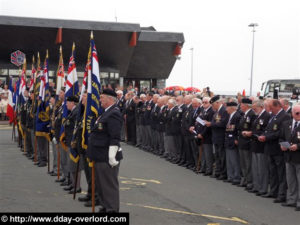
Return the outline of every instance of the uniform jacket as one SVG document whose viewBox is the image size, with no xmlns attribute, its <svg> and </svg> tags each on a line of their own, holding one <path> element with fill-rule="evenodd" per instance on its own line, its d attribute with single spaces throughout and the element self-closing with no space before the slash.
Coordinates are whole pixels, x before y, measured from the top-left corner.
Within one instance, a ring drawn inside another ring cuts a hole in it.
<svg viewBox="0 0 300 225">
<path fill-rule="evenodd" d="M 213 116 L 212 123 L 211 121 L 212 135 L 212 140 L 213 144 L 217 144 L 222 145 L 224 144 L 225 133 L 225 129 L 229 118 L 229 116 L 224 106 L 222 106 L 219 111 L 216 111 Z"/>
<path fill-rule="evenodd" d="M 158 119 L 158 115 L 160 110 L 160 107 L 156 104 L 151 111 L 150 116 L 150 123 L 151 129 L 156 130 L 157 128 L 158 123 L 159 123 Z"/>
<path fill-rule="evenodd" d="M 269 120 L 271 116 L 267 111 L 265 111 L 260 115 L 253 121 L 251 131 L 252 129 L 252 135 L 251 139 L 252 139 L 250 148 L 252 152 L 259 153 L 264 153 L 264 149 L 265 143 L 263 142 L 258 141 L 258 136 L 259 136 L 263 135 Z"/>
<path fill-rule="evenodd" d="M 289 142 L 291 145 L 296 144 L 297 144 L 297 149 L 296 151 L 292 151 L 288 150 L 284 152 L 284 154 L 286 162 L 290 162 L 300 164 L 300 128 L 299 124 L 300 122 L 299 120 L 298 125 L 292 132 L 293 120 L 294 119 L 289 119 L 291 120 L 284 121 L 282 125 L 280 136 L 280 142 L 283 141 Z"/>
<path fill-rule="evenodd" d="M 246 113 L 248 114 L 243 115 L 240 120 L 238 129 L 239 131 L 239 136 L 238 145 L 239 149 L 244 150 L 250 150 L 251 137 L 244 137 L 242 134 L 243 131 L 251 131 L 253 121 L 255 120 L 256 116 L 253 110 L 251 109 Z"/>
<path fill-rule="evenodd" d="M 212 144 L 212 132 L 211 127 L 204 126 L 197 122 L 195 122 L 195 129 L 197 133 L 202 135 L 203 139 L 202 143 L 205 144 Z M 202 110 L 198 116 L 203 120 L 205 120 L 211 122 L 214 114 L 212 107 L 210 107 L 206 112 L 205 109 Z"/>
<path fill-rule="evenodd" d="M 126 106 L 126 116 L 127 114 L 126 120 L 127 124 L 130 123 L 135 123 L 135 109 L 136 105 L 134 101 L 133 100 L 134 99 L 129 100 L 128 106 L 127 104 Z"/>
<path fill-rule="evenodd" d="M 236 111 L 228 123 L 227 122 L 225 133 L 225 138 L 224 147 L 227 149 L 238 149 L 238 147 L 235 143 L 236 140 L 238 140 L 238 129 L 240 121 L 242 116 L 240 115 L 239 111 Z"/>
<path fill-rule="evenodd" d="M 78 111 L 78 107 L 76 106 L 68 115 L 66 119 L 63 124 L 65 129 L 65 142 L 68 147 L 72 146 L 71 145 L 72 137 L 73 137 L 73 133 L 77 116 Z"/>
<path fill-rule="evenodd" d="M 181 125 L 182 131 L 183 136 L 190 136 L 194 137 L 195 135 L 196 134 L 192 134 L 189 130 L 190 127 L 193 126 L 193 120 L 194 122 L 193 116 L 194 118 L 194 110 L 192 106 L 192 104 L 191 103 L 189 107 L 187 107 L 187 108 L 183 114 L 182 117 Z"/>
<path fill-rule="evenodd" d="M 150 119 L 151 112 L 153 108 L 155 105 L 153 101 L 151 100 L 152 101 L 147 101 L 146 104 L 146 108 L 144 114 L 144 121 L 145 125 L 149 125 L 151 124 Z"/>
<path fill-rule="evenodd" d="M 165 132 L 165 128 L 167 127 L 165 127 L 167 115 L 168 111 L 167 110 L 168 107 L 166 106 L 162 106 L 160 109 L 159 113 L 158 114 L 158 124 L 156 130 L 160 132 Z"/>
<path fill-rule="evenodd" d="M 55 115 L 54 131 L 54 135 L 57 141 L 60 140 L 60 134 L 62 123 L 63 106 L 64 105 L 62 105 L 56 110 Z"/>
<path fill-rule="evenodd" d="M 119 109 L 116 105 L 113 105 L 98 118 L 92 128 L 91 133 L 89 137 L 88 143 L 88 156 L 91 160 L 95 160 L 97 162 L 108 162 L 108 156 L 109 146 L 120 146 L 120 141 L 122 122 L 122 115 Z M 116 156 L 116 160 L 120 160 L 123 158 L 121 150 Z"/>
<path fill-rule="evenodd" d="M 290 119 L 289 115 L 283 110 L 281 110 L 278 115 L 274 116 L 271 117 L 265 130 L 264 135 L 266 138 L 265 148 L 264 150 L 266 154 L 271 155 L 281 155 L 283 154 L 280 147 L 279 143 L 280 131 L 283 122 Z"/>
</svg>

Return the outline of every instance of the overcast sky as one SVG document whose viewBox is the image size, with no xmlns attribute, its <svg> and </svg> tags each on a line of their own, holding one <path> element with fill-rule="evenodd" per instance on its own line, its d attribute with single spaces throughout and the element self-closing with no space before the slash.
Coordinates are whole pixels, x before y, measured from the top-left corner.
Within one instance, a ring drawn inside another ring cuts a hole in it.
<svg viewBox="0 0 300 225">
<path fill-rule="evenodd" d="M 245 90 L 249 94 L 252 44 L 252 32 L 248 25 L 252 23 L 259 23 L 255 37 L 254 63 L 253 80 L 253 92 L 259 90 L 262 82 L 270 79 L 281 78 L 300 78 L 300 0 L 189 0 L 185 1 L 171 0 L 154 0 L 150 1 L 136 0 L 111 0 L 107 1 L 95 0 L 48 0 L 0 0 L 0 15 L 6 15 L 51 18 L 103 21 L 115 21 L 115 16 L 119 22 L 139 23 L 143 26 L 153 26 L 159 31 L 183 32 L 186 40 L 183 47 L 181 60 L 177 61 L 167 81 L 167 85 L 181 85 L 186 87 L 191 85 L 191 52 L 190 48 L 194 47 L 194 80 L 193 85 L 200 88 L 210 86 L 212 91 L 218 92 L 229 91 L 235 92 Z"/>
</svg>

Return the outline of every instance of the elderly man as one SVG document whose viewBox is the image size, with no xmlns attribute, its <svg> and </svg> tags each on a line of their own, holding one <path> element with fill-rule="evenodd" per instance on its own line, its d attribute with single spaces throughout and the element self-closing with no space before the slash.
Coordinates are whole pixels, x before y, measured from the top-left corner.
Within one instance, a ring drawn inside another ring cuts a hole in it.
<svg viewBox="0 0 300 225">
<path fill-rule="evenodd" d="M 92 129 L 89 137 L 88 156 L 91 160 L 95 161 L 95 172 L 96 190 L 99 195 L 102 207 L 99 212 L 118 212 L 120 206 L 118 177 L 120 160 L 123 158 L 120 146 L 120 141 L 122 121 L 122 116 L 119 109 L 116 105 L 116 93 L 112 90 L 108 89 L 104 89 L 100 97 L 101 105 L 105 110 L 104 110 L 103 114 L 98 117 Z"/>
<path fill-rule="evenodd" d="M 252 179 L 252 173 L 251 169 L 252 157 L 251 159 L 252 154 L 250 150 L 250 145 L 251 141 L 250 136 L 247 136 L 247 132 L 251 131 L 251 127 L 256 116 L 254 112 L 251 107 L 252 107 L 252 100 L 248 98 L 243 98 L 241 102 L 240 108 L 241 110 L 244 114 L 240 121 L 239 126 L 239 135 L 238 142 L 240 161 L 241 169 L 243 177 L 242 176 L 241 182 L 239 186 L 244 187 L 246 187 L 247 190 L 251 190 L 253 188 Z"/>
<path fill-rule="evenodd" d="M 295 210 L 300 212 L 300 125 L 299 127 L 300 121 L 300 105 L 298 104 L 293 107 L 292 112 L 292 119 L 284 122 L 282 126 L 280 138 L 281 144 L 281 150 L 285 152 L 286 158 L 285 156 L 286 162 L 286 169 L 287 187 L 288 185 L 286 202 L 281 205 L 288 207 L 296 207 Z M 285 144 L 281 142 L 286 142 Z M 286 145 L 288 142 L 288 146 Z"/>
<path fill-rule="evenodd" d="M 224 147 L 225 131 L 229 116 L 225 108 L 222 103 L 222 100 L 219 95 L 215 95 L 217 96 L 212 97 L 210 101 L 210 104 L 212 104 L 212 107 L 215 112 L 213 116 L 213 118 L 211 122 L 207 121 L 205 121 L 207 127 L 211 127 L 212 129 L 212 140 L 215 154 L 215 158 L 216 166 L 214 175 L 211 176 L 221 180 L 226 180 L 227 178 L 226 161 L 226 153 Z"/>
<path fill-rule="evenodd" d="M 285 201 L 286 195 L 286 178 L 284 161 L 283 152 L 281 151 L 279 143 L 280 131 L 283 122 L 290 119 L 290 117 L 282 108 L 280 101 L 276 99 L 272 99 L 274 100 L 269 101 L 269 106 L 272 113 L 272 117 L 269 121 L 264 133 L 257 138 L 261 142 L 265 142 L 265 152 L 268 156 L 268 161 L 270 173 L 270 192 L 262 197 L 270 198 L 277 198 L 273 201 L 276 203 L 280 203 Z"/>
</svg>

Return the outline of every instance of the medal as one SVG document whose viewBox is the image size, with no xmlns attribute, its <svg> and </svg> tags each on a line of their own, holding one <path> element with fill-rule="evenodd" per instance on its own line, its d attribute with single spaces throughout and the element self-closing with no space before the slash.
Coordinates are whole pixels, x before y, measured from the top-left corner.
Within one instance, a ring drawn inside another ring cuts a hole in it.
<svg viewBox="0 0 300 225">
<path fill-rule="evenodd" d="M 273 129 L 275 132 L 277 129 L 277 124 L 274 124 Z"/>
<path fill-rule="evenodd" d="M 250 123 L 250 117 L 247 116 L 246 121 L 248 123 Z"/>
<path fill-rule="evenodd" d="M 263 125 L 263 120 L 261 118 L 259 121 L 260 126 L 261 125 Z"/>
<path fill-rule="evenodd" d="M 102 123 L 98 123 L 98 129 L 101 130 L 103 129 L 103 127 Z"/>
<path fill-rule="evenodd" d="M 260 124 L 257 124 L 256 129 L 256 130 L 260 130 Z"/>
</svg>

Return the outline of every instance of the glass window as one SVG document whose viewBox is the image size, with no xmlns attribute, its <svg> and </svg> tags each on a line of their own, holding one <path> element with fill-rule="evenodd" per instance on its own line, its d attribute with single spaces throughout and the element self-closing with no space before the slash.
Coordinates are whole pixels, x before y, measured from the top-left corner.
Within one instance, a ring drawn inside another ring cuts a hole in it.
<svg viewBox="0 0 300 225">
<path fill-rule="evenodd" d="M 100 74 L 100 78 L 108 78 L 109 75 L 108 72 L 101 72 Z"/>
</svg>

